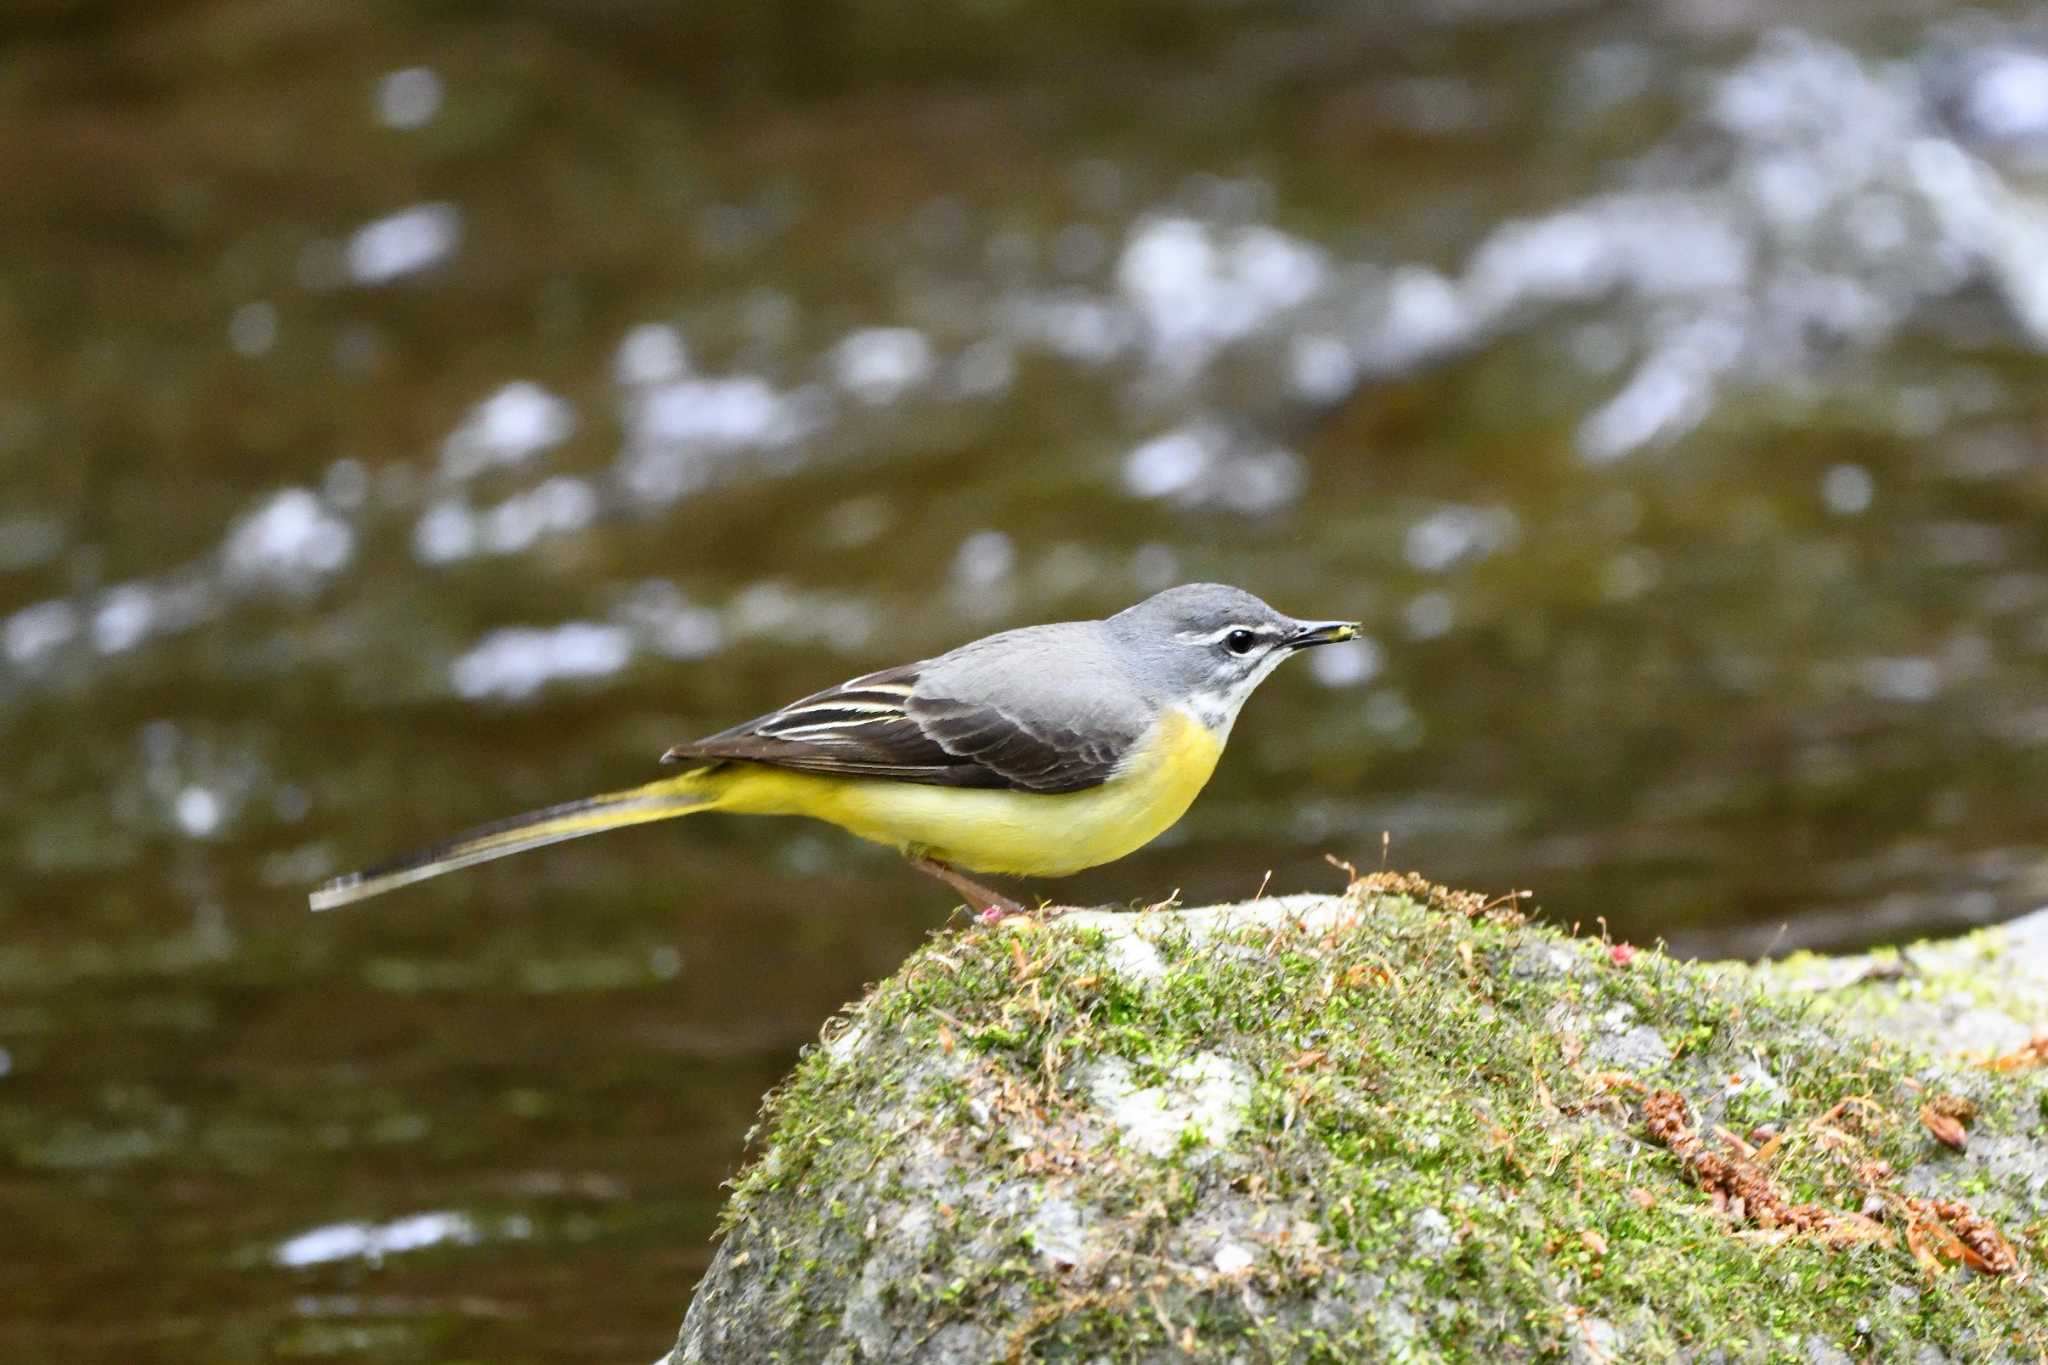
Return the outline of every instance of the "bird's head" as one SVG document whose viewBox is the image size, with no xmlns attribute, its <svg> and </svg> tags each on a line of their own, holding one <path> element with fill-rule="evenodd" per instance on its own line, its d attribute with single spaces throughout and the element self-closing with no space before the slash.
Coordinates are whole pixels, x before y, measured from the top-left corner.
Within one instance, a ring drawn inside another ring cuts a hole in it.
<svg viewBox="0 0 2048 1365">
<path fill-rule="evenodd" d="M 1188 584 L 1166 590 L 1109 618 L 1106 623 L 1131 665 L 1134 677 L 1163 703 L 1186 708 L 1213 731 L 1226 734 L 1243 702 L 1282 660 L 1305 648 L 1353 639 L 1360 629 L 1355 622 L 1302 620 L 1285 615 L 1247 591 L 1221 584 Z"/>
</svg>

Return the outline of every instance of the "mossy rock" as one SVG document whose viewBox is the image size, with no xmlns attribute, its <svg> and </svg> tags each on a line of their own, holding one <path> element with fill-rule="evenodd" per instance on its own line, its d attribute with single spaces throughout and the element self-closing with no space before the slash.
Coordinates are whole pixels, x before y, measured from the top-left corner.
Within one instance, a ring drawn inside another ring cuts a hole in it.
<svg viewBox="0 0 2048 1365">
<path fill-rule="evenodd" d="M 2010 922 L 1963 936 L 1839 956 L 1800 953 L 1748 969 L 1771 993 L 1796 1000 L 1810 1000 L 1820 1009 L 1866 1031 L 1944 1053 L 1992 1056 L 2009 1052 L 2048 1032 L 2048 908 Z"/>
<path fill-rule="evenodd" d="M 1839 1020 L 1738 968 L 1703 967 L 1558 934 L 1475 898 L 1426 891 L 1397 896 L 1361 883 L 1344 896 L 1292 896 L 1206 909 L 1072 915 L 941 935 L 831 1026 L 766 1107 L 757 1159 L 736 1183 L 725 1238 L 669 1361 L 1297 1361 L 1460 1360 L 2035 1361 L 2048 1351 L 2048 1073 L 1940 1060 Z M 1767 1170 L 1788 1198 L 1871 1216 L 1871 1237 L 1850 1241 L 1757 1226 L 1745 1209 L 1710 1197 L 1644 1128 L 1640 1101 L 1657 1088 L 1683 1094 L 1702 1135 L 1768 1142 Z M 2018 1268 L 1982 1274 L 1905 1235 L 1896 1200 L 1961 1198 L 2001 1227 Z M 1917 1116 L 1936 1095 L 1974 1111 L 1965 1152 L 1941 1144 Z"/>
</svg>

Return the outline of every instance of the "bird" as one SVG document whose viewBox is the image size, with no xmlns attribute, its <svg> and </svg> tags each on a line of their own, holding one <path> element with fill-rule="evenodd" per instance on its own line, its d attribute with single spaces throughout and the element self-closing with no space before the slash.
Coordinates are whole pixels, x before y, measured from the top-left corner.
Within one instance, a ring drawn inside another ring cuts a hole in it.
<svg viewBox="0 0 2048 1365">
<path fill-rule="evenodd" d="M 1307 648 L 1353 639 L 1358 622 L 1296 620 L 1239 587 L 1197 582 L 1169 588 L 1109 617 L 1003 630 L 928 659 L 864 674 L 663 754 L 660 761 L 685 767 L 674 776 L 513 816 L 388 862 L 330 880 L 309 895 L 312 910 L 330 910 L 454 870 L 584 835 L 704 812 L 807 816 L 900 851 L 914 867 L 950 885 L 988 923 L 1025 911 L 1017 902 L 967 875 L 1057 878 L 1124 857 L 1176 823 L 1211 778 L 1243 703 L 1283 660 Z"/>
</svg>

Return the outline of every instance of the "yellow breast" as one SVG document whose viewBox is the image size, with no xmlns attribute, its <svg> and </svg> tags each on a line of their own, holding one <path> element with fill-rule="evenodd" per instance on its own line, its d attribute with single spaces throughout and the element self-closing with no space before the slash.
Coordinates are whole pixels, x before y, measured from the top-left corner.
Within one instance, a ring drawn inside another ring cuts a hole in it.
<svg viewBox="0 0 2048 1365">
<path fill-rule="evenodd" d="M 1044 794 L 819 775 L 741 763 L 720 771 L 725 782 L 713 808 L 741 813 L 805 815 L 833 823 L 861 837 L 976 871 L 1027 876 L 1062 876 L 1120 858 L 1147 843 L 1179 820 L 1208 781 L 1224 747 L 1222 741 L 1186 712 L 1169 710 L 1113 778 L 1099 787 L 1066 794 Z"/>
</svg>

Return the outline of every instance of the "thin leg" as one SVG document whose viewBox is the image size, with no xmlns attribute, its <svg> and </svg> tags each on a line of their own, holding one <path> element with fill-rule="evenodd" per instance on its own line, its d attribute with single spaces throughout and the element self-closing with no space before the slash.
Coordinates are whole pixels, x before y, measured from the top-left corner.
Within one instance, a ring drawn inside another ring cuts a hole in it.
<svg viewBox="0 0 2048 1365">
<path fill-rule="evenodd" d="M 946 883 L 966 898 L 970 907 L 976 910 L 984 923 L 995 923 L 1007 915 L 1025 913 L 1024 906 L 972 880 L 945 863 L 927 856 L 910 858 L 912 866 Z"/>
</svg>

